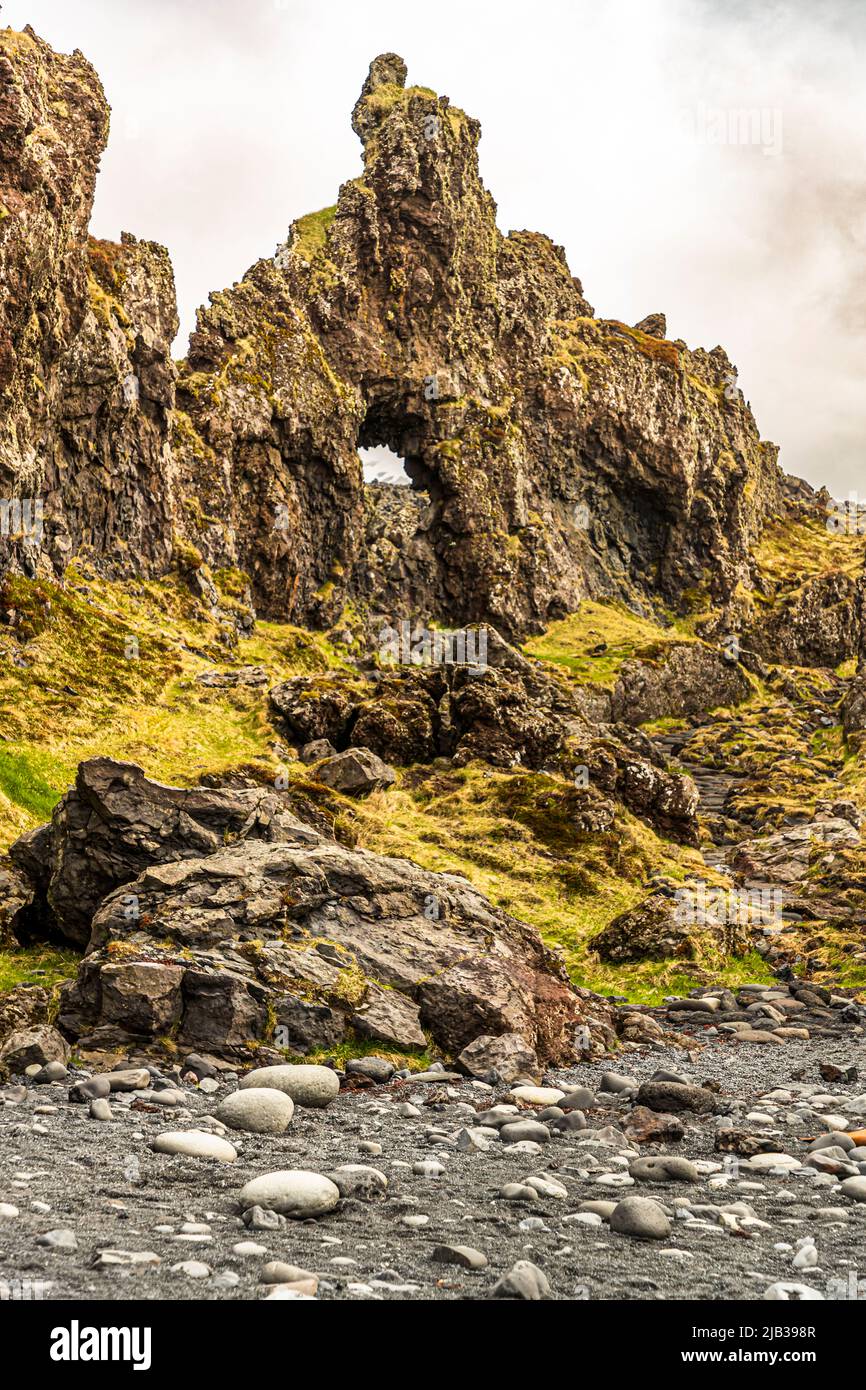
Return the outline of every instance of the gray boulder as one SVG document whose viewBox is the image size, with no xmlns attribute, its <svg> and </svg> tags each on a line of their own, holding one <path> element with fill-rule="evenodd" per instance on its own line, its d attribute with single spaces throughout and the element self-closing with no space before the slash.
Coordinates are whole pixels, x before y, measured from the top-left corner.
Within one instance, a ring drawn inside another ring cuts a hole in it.
<svg viewBox="0 0 866 1390">
<path fill-rule="evenodd" d="M 30 1066 L 42 1066 L 55 1061 L 66 1063 L 70 1054 L 69 1046 L 57 1029 L 48 1025 L 39 1025 L 34 1027 L 13 1032 L 5 1040 L 0 1048 L 0 1067 L 11 1073 L 20 1073 Z"/>
<path fill-rule="evenodd" d="M 314 765 L 313 774 L 318 781 L 329 787 L 349 795 L 363 795 L 391 785 L 396 781 L 396 771 L 368 748 L 358 747 L 328 757 Z"/>
<path fill-rule="evenodd" d="M 460 1052 L 456 1060 L 459 1067 L 472 1077 L 483 1079 L 494 1071 L 502 1082 L 511 1083 L 524 1078 L 539 1079 L 540 1069 L 538 1058 L 534 1050 L 520 1034 L 508 1033 L 499 1036 L 484 1035 L 477 1038 Z"/>
<path fill-rule="evenodd" d="M 76 945 L 88 945 L 92 917 L 101 900 L 120 885 L 128 883 L 150 866 L 215 853 L 229 841 L 247 840 L 284 841 L 312 845 L 320 840 L 318 833 L 296 820 L 277 791 L 258 787 L 227 790 L 171 787 L 148 779 L 139 766 L 99 757 L 80 763 L 74 788 L 66 793 L 55 808 L 50 825 L 22 837 L 10 847 L 10 859 L 39 894 L 42 917 Z M 140 908 L 132 894 L 123 906 L 132 921 Z"/>
</svg>

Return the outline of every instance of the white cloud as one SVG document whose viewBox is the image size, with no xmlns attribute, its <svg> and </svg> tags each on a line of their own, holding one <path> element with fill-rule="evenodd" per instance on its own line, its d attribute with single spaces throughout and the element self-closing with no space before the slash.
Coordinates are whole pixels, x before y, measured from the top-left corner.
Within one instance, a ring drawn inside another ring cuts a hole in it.
<svg viewBox="0 0 866 1390">
<path fill-rule="evenodd" d="M 866 401 L 862 386 L 866 323 L 866 157 L 864 153 L 866 20 L 860 0 L 757 6 L 713 0 L 555 0 L 530 8 L 514 0 L 488 4 L 451 0 L 410 7 L 402 0 L 333 0 L 327 8 L 310 0 L 8 0 L 2 19 L 18 28 L 29 22 L 58 49 L 81 48 L 99 70 L 113 109 L 113 133 L 101 174 L 93 225 L 96 235 L 116 238 L 122 228 L 167 244 L 175 266 L 184 332 L 209 292 L 236 281 L 258 256 L 272 254 L 294 217 L 333 202 L 340 184 L 359 170 L 360 149 L 348 119 L 371 57 L 391 48 L 405 56 L 412 80 L 435 88 L 482 120 L 481 170 L 500 207 L 500 226 L 542 229 L 566 246 L 570 264 L 598 313 L 632 322 L 653 310 L 666 310 L 670 335 L 707 348 L 721 341 L 735 361 L 763 434 L 781 445 L 783 466 L 837 492 L 866 491 Z M 686 110 L 706 135 L 714 109 L 781 112 L 782 154 L 773 159 L 757 144 L 708 144 L 684 134 Z"/>
</svg>

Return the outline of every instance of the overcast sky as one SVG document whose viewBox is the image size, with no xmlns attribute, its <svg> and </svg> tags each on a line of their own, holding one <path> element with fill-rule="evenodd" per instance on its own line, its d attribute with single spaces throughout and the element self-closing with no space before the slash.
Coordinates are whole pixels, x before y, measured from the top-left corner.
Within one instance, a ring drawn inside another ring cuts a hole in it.
<svg viewBox="0 0 866 1390">
<path fill-rule="evenodd" d="M 256 258 L 273 253 L 294 217 L 334 202 L 340 183 L 360 170 L 360 149 L 348 118 L 372 56 L 393 49 L 408 61 L 410 82 L 433 87 L 482 121 L 481 169 L 498 204 L 500 227 L 542 230 L 561 243 L 597 314 L 632 322 L 655 310 L 666 311 L 669 335 L 708 349 L 722 342 L 737 366 L 763 435 L 782 446 L 782 466 L 842 496 L 853 489 L 866 498 L 866 81 L 866 4 L 861 0 L 753 0 L 552 0 L 529 6 L 522 0 L 328 0 L 70 0 L 4 0 L 0 23 L 32 26 L 61 51 L 80 47 L 99 70 L 113 111 L 111 139 L 100 177 L 92 231 L 109 239 L 126 230 L 168 245 L 175 266 L 184 339 L 209 291 L 235 282 Z"/>
</svg>

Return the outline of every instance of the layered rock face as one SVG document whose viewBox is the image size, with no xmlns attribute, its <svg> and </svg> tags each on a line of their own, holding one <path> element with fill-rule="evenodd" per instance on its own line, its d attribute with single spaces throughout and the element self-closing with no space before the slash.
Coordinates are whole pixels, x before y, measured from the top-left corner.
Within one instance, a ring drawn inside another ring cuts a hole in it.
<svg viewBox="0 0 866 1390">
<path fill-rule="evenodd" d="M 60 375 L 60 420 L 46 468 L 46 501 L 50 540 L 59 559 L 77 554 L 95 556 L 103 573 L 117 576 L 166 572 L 172 560 L 175 526 L 172 458 L 169 444 L 176 372 L 170 349 L 178 328 L 174 280 L 168 253 L 159 245 L 124 234 L 120 244 L 88 240 L 88 305 L 79 334 L 62 360 Z"/>
<path fill-rule="evenodd" d="M 866 575 L 855 576 L 837 571 L 807 581 L 790 595 L 783 595 L 774 607 L 755 624 L 747 634 L 748 645 L 760 656 L 770 661 L 792 666 L 833 668 L 853 658 L 861 658 L 866 651 Z"/>
<path fill-rule="evenodd" d="M 723 602 L 744 575 L 747 546 L 779 499 L 774 447 L 762 444 L 724 352 L 693 352 L 665 340 L 662 315 L 635 328 L 595 318 L 559 247 L 534 232 L 500 233 L 478 169 L 479 124 L 425 88 L 407 87 L 403 60 L 387 54 L 374 62 L 352 120 L 364 146 L 364 174 L 342 186 L 336 206 L 295 222 L 286 245 L 201 311 L 179 387 L 180 420 L 175 446 L 185 490 L 200 493 L 210 521 L 189 533 L 196 546 L 213 559 L 228 558 L 249 572 L 260 609 L 317 625 L 336 619 L 349 595 L 396 616 L 431 614 L 456 623 L 489 618 L 508 635 L 538 629 L 591 594 L 681 605 L 690 590 Z M 356 449 L 385 444 L 402 457 L 420 497 L 364 487 Z"/>
<path fill-rule="evenodd" d="M 71 57 L 57 55 L 29 29 L 22 34 L 0 30 L 0 281 L 4 290 L 0 312 L 0 474 L 4 489 L 29 488 L 34 497 L 41 489 L 50 421 L 58 405 L 58 362 L 80 329 L 87 307 L 86 242 L 98 164 L 108 136 L 108 107 L 97 75 L 79 52 Z"/>
<path fill-rule="evenodd" d="M 464 766 L 477 758 L 497 768 L 524 768 L 560 774 L 574 783 L 574 827 L 585 834 L 610 828 L 617 810 L 608 798 L 613 797 L 679 841 L 697 843 L 697 791 L 690 778 L 668 772 L 665 761 L 648 738 L 622 724 L 597 724 L 598 708 L 585 691 L 523 656 L 491 629 L 485 633 L 489 665 L 475 669 L 463 665 L 375 670 L 352 677 L 299 677 L 274 687 L 268 695 L 274 721 L 292 742 L 303 746 L 325 738 L 337 750 L 360 746 L 399 764 L 427 763 L 447 757 L 454 766 Z"/>
<path fill-rule="evenodd" d="M 393 616 L 428 615 L 455 622 L 491 620 L 510 636 L 538 630 L 592 594 L 680 606 L 701 593 L 723 606 L 744 574 L 748 546 L 780 498 L 775 449 L 761 442 L 722 349 L 706 354 L 666 340 L 663 315 L 652 315 L 635 328 L 595 318 L 559 247 L 534 232 L 501 233 L 478 171 L 479 124 L 425 88 L 406 87 L 406 66 L 394 54 L 375 59 L 352 118 L 364 148 L 364 173 L 341 187 L 336 206 L 294 222 L 287 243 L 202 309 L 176 391 L 169 347 L 177 326 L 171 268 L 162 249 L 126 236 L 120 246 L 86 239 L 96 168 L 107 137 L 108 109 L 97 78 L 81 56 L 59 57 L 31 33 L 1 33 L 3 143 L 0 266 L 6 293 L 0 325 L 0 466 L 9 496 L 40 498 L 46 512 L 43 546 L 13 553 L 18 563 L 62 565 L 77 552 L 93 553 L 108 572 L 160 573 L 170 565 L 177 533 L 207 561 L 247 571 L 258 611 L 318 626 L 333 622 L 351 597 Z M 402 456 L 418 495 L 364 487 L 357 449 L 385 444 Z"/>
<path fill-rule="evenodd" d="M 103 897 L 150 865 L 215 852 L 228 840 L 297 838 L 300 843 L 315 843 L 318 833 L 301 825 L 276 793 L 254 788 L 224 792 L 214 789 L 179 789 L 147 780 L 139 767 L 100 757 L 82 764 L 74 787 L 59 801 L 50 823 L 22 836 L 9 850 L 13 862 L 35 888 L 44 925 L 78 946 L 86 946 L 90 937 L 92 917 Z"/>
<path fill-rule="evenodd" d="M 20 34 L 0 29 L 0 364 L 0 495 L 18 505 L 3 528 L 0 564 L 61 572 L 73 555 L 92 554 L 107 574 L 163 573 L 172 557 L 173 470 L 168 444 L 175 375 L 169 349 L 178 327 L 173 275 L 166 251 L 125 234 L 119 246 L 87 237 L 96 173 L 108 137 L 109 111 L 98 77 L 82 55 L 58 56 L 29 29 Z"/>
<path fill-rule="evenodd" d="M 518 1033 L 544 1063 L 569 1060 L 580 1050 L 610 1043 L 610 1018 L 602 1002 L 572 987 L 559 960 L 531 928 L 493 906 L 461 877 L 426 872 L 408 861 L 347 849 L 297 820 L 280 794 L 259 788 L 224 790 L 171 788 L 152 782 L 135 766 L 98 758 L 80 766 L 75 788 L 60 803 L 50 824 L 18 840 L 11 857 L 37 903 L 31 910 L 42 926 L 87 948 L 76 982 L 63 988 L 58 1026 L 83 1046 L 108 1047 L 167 1038 L 220 1054 L 244 1055 L 263 1045 L 303 1052 L 340 1043 L 348 1031 L 408 1049 L 432 1041 L 452 1056 L 481 1036 Z"/>
</svg>

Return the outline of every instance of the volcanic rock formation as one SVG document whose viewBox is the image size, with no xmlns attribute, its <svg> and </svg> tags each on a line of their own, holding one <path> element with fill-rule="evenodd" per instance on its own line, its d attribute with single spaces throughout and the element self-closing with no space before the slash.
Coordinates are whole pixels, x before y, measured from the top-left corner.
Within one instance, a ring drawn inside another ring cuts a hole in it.
<svg viewBox="0 0 866 1390">
<path fill-rule="evenodd" d="M 611 1042 L 610 1015 L 602 1001 L 570 985 L 563 966 L 532 929 L 493 906 L 463 878 L 426 872 L 410 862 L 347 849 L 298 821 L 280 794 L 259 788 L 223 790 L 171 788 L 149 781 L 136 766 L 97 759 L 80 765 L 75 787 L 60 802 L 50 825 L 21 838 L 11 857 L 32 890 L 42 933 L 51 930 L 87 948 L 76 981 L 62 990 L 58 1027 L 85 1046 L 103 1048 L 176 1036 L 182 1044 L 219 1054 L 244 1055 L 263 1046 L 303 1052 L 340 1043 L 349 1028 L 399 1047 L 425 1047 L 428 1037 L 452 1056 L 481 1036 L 518 1033 L 545 1064 Z"/>
<path fill-rule="evenodd" d="M 170 264 L 161 248 L 126 235 L 119 246 L 87 239 L 97 162 L 107 137 L 108 110 L 98 79 L 80 54 L 61 58 L 32 33 L 0 32 L 2 132 L 0 262 L 5 297 L 0 316 L 0 476 L 5 492 L 44 504 L 43 545 L 4 546 L 4 563 L 60 569 L 76 552 L 94 553 L 107 573 L 163 573 L 170 564 L 236 566 L 249 575 L 257 610 L 319 627 L 333 622 L 351 596 L 390 616 L 434 615 L 447 621 L 493 620 L 508 636 L 538 630 L 591 594 L 682 608 L 697 591 L 723 606 L 747 575 L 747 548 L 781 498 L 775 448 L 761 442 L 726 355 L 667 341 L 662 314 L 635 327 L 595 318 L 560 249 L 539 233 L 498 231 L 495 204 L 478 176 L 479 123 L 425 88 L 407 87 L 403 61 L 391 54 L 375 59 L 352 117 L 364 152 L 364 174 L 343 184 L 334 207 L 295 221 L 285 244 L 202 310 L 176 385 L 169 347 L 177 324 Z M 404 458 L 414 488 L 365 487 L 357 449 L 384 444 Z"/>
</svg>

